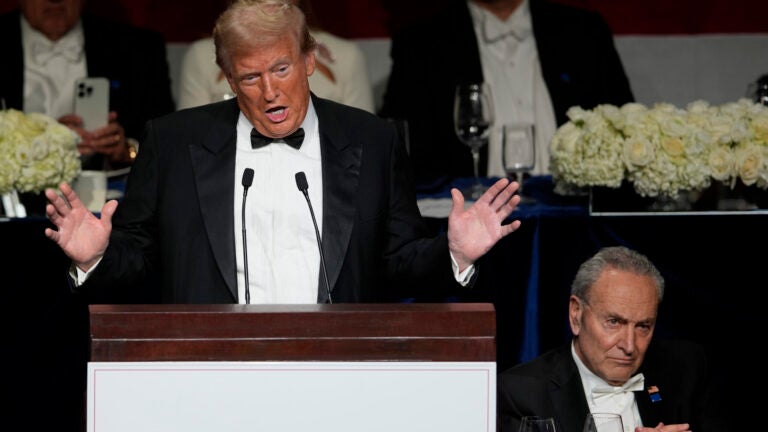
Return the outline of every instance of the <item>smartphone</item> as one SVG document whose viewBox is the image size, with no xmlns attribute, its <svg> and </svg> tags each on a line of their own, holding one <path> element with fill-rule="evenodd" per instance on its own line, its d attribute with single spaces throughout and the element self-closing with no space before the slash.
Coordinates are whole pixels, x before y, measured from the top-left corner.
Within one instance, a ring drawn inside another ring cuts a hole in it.
<svg viewBox="0 0 768 432">
<path fill-rule="evenodd" d="M 75 103 L 74 112 L 83 119 L 85 130 L 92 131 L 108 124 L 109 102 L 109 79 L 102 77 L 87 77 L 77 80 L 75 91 Z"/>
</svg>

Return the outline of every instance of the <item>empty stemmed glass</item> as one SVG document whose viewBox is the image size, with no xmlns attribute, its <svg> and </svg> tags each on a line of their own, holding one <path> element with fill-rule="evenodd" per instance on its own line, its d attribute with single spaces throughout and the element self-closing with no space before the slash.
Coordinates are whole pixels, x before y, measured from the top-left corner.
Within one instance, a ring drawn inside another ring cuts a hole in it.
<svg viewBox="0 0 768 432">
<path fill-rule="evenodd" d="M 589 413 L 586 418 L 584 423 L 583 432 L 622 432 L 624 431 L 622 419 L 619 414 L 607 413 Z"/>
<path fill-rule="evenodd" d="M 472 186 L 465 194 L 474 199 L 480 198 L 485 189 L 480 180 L 479 173 L 479 164 L 480 148 L 487 144 L 489 135 L 494 121 L 494 109 L 489 86 L 485 83 L 469 83 L 456 86 L 454 102 L 454 126 L 457 137 L 466 145 L 470 147 L 472 154 L 474 170 L 474 180 Z"/>
<path fill-rule="evenodd" d="M 536 154 L 534 134 L 534 125 L 530 123 L 509 123 L 502 125 L 502 138 L 501 142 L 502 152 L 502 161 L 505 172 L 509 178 L 519 183 L 518 193 L 521 197 L 522 202 L 531 201 L 531 198 L 524 196 L 523 187 L 524 175 L 530 172 L 534 169 L 536 160 Z"/>
<path fill-rule="evenodd" d="M 518 432 L 556 432 L 555 423 L 553 417 L 531 416 L 525 416 L 521 419 L 521 423 Z"/>
</svg>

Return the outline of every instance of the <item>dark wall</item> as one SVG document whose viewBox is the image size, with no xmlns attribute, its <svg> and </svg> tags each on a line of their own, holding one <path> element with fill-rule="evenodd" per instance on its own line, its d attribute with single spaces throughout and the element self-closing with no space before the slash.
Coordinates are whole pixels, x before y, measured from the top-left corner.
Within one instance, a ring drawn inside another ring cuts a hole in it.
<svg viewBox="0 0 768 432">
<path fill-rule="evenodd" d="M 616 34 L 687 34 L 710 33 L 768 33 L 768 2 L 763 0 L 554 0 L 559 2 L 597 10 L 604 16 Z M 227 0 L 194 1 L 187 0 L 92 0 L 86 3 L 87 9 L 97 14 L 155 29 L 163 33 L 169 42 L 188 42 L 209 33 L 217 15 L 228 4 Z M 388 37 L 396 28 L 430 13 L 440 7 L 447 0 L 313 0 L 313 10 L 318 21 L 329 31 L 343 37 L 356 38 L 375 38 Z M 15 7 L 17 0 L 0 0 L 0 13 Z"/>
</svg>

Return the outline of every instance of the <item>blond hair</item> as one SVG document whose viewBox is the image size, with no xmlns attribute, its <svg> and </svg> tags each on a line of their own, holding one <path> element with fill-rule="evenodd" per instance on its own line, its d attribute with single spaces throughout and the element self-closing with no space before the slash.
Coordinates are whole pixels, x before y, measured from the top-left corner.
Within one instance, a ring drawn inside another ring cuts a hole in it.
<svg viewBox="0 0 768 432">
<path fill-rule="evenodd" d="M 222 70 L 228 73 L 231 69 L 231 60 L 234 55 L 251 51 L 268 46 L 289 34 L 293 35 L 299 43 L 301 52 L 307 54 L 315 49 L 316 42 L 309 32 L 304 13 L 289 0 L 235 0 L 230 5 L 218 18 L 214 27 L 213 36 L 216 52 L 216 62 Z"/>
</svg>

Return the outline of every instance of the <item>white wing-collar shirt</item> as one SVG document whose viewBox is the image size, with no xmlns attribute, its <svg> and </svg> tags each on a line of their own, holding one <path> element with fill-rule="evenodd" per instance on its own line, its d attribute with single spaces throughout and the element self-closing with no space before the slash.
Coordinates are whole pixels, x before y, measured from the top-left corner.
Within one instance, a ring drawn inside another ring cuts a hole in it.
<svg viewBox="0 0 768 432">
<path fill-rule="evenodd" d="M 612 387 L 612 386 L 589 370 L 579 358 L 572 343 L 571 348 L 571 353 L 579 372 L 590 412 L 600 412 L 621 414 L 624 432 L 633 432 L 636 426 L 642 426 L 642 423 L 635 399 L 634 394 L 630 392 L 603 397 L 596 399 L 592 397 L 592 390 L 596 387 Z"/>
<path fill-rule="evenodd" d="M 21 19 L 22 40 L 24 55 L 24 97 L 23 108 L 25 112 L 35 112 L 45 114 L 57 119 L 63 115 L 70 114 L 74 112 L 74 99 L 76 80 L 87 75 L 86 61 L 84 47 L 84 38 L 81 21 L 58 41 L 53 42 L 40 32 L 32 27 L 22 14 Z"/>
<path fill-rule="evenodd" d="M 492 89 L 495 116 L 494 124 L 488 146 L 488 159 L 487 176 L 500 177 L 506 175 L 501 162 L 501 135 L 502 125 L 506 123 L 526 123 L 535 125 L 534 130 L 536 145 L 536 165 L 532 174 L 546 174 L 549 170 L 549 144 L 556 129 L 556 120 L 548 90 L 542 76 L 533 28 L 528 0 L 524 0 L 506 21 L 501 20 L 489 11 L 468 0 L 468 4 L 477 40 L 484 79 Z"/>
</svg>

